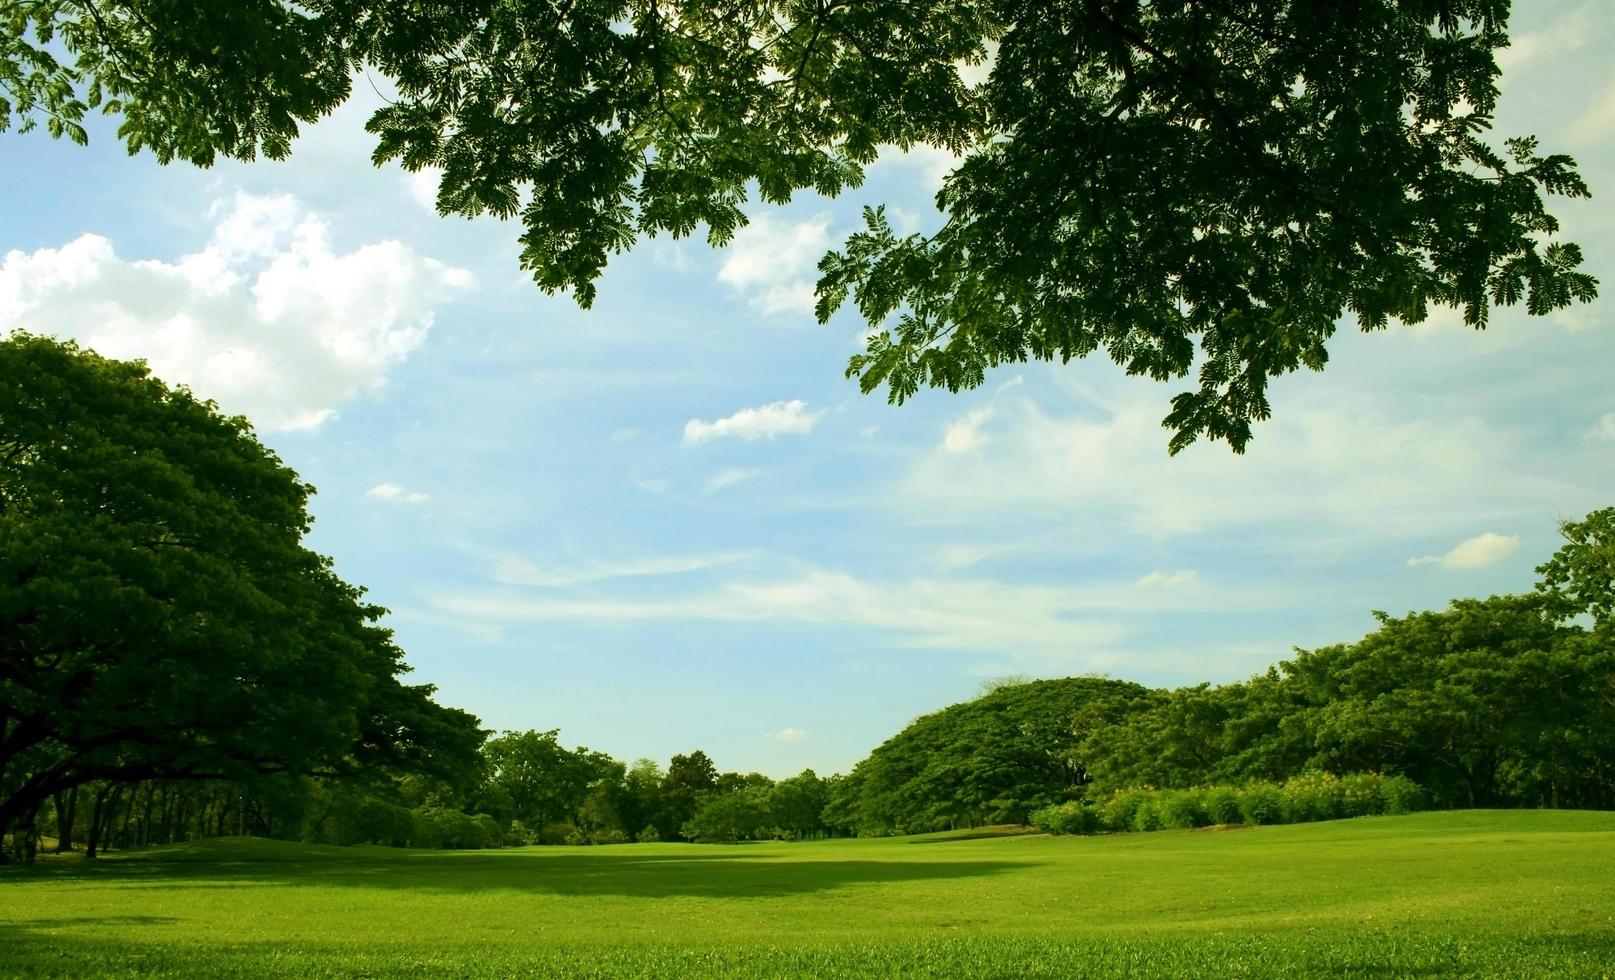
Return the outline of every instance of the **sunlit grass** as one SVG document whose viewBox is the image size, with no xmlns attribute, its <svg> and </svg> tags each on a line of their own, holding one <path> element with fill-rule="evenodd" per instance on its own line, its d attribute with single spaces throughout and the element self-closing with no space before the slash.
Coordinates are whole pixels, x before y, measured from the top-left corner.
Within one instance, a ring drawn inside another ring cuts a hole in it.
<svg viewBox="0 0 1615 980">
<path fill-rule="evenodd" d="M 93 865 L 64 860 L 0 872 L 0 973 L 370 974 L 768 975 L 1067 976 L 1089 973 L 1281 976 L 1304 974 L 1371 976 L 1461 972 L 1518 976 L 1610 976 L 1615 969 L 1615 813 L 1494 811 L 1428 814 L 1279 827 L 1084 838 L 912 838 L 723 846 L 664 844 L 469 852 L 314 847 L 258 840 L 218 840 L 111 857 Z"/>
</svg>

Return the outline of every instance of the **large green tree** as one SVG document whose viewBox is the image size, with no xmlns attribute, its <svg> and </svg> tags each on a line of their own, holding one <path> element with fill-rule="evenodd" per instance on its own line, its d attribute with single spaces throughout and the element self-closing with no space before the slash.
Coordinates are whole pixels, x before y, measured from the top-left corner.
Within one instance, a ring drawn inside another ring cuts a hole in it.
<svg viewBox="0 0 1615 980">
<path fill-rule="evenodd" d="M 43 338 L 17 334 L 0 341 L 0 829 L 29 822 L 43 800 L 89 781 L 231 778 L 277 772 L 354 774 L 391 766 L 458 776 L 473 765 L 482 734 L 473 716 L 434 704 L 431 686 L 402 684 L 407 667 L 375 607 L 332 572 L 329 560 L 304 547 L 310 488 L 255 439 L 248 424 L 151 377 L 143 364 L 110 360 Z"/>
<path fill-rule="evenodd" d="M 1423 320 L 1433 306 L 1456 307 L 1478 329 L 1498 304 L 1540 314 L 1595 296 L 1576 245 L 1559 241 L 1543 196 L 1588 193 L 1568 156 L 1541 153 L 1534 138 L 1487 139 L 1498 96 L 1496 50 L 1506 45 L 1510 0 L 924 0 L 470 0 L 440 4 L 337 0 L 31 0 L 0 5 L 0 129 L 12 121 L 84 140 L 83 114 L 94 107 L 121 117 L 120 137 L 165 161 L 286 156 L 300 127 L 343 102 L 360 67 L 389 77 L 398 95 L 369 119 L 377 161 L 443 169 L 437 202 L 442 213 L 521 218 L 522 264 L 544 290 L 570 290 L 587 307 L 606 261 L 644 235 L 695 233 L 722 245 L 742 223 L 748 194 L 781 203 L 804 188 L 832 195 L 859 184 L 881 147 L 944 146 L 963 158 L 936 199 L 946 219 L 935 235 L 897 237 L 877 208 L 864 229 L 820 263 L 818 316 L 824 320 L 850 299 L 874 329 L 847 371 L 900 402 L 924 385 L 966 389 L 1001 362 L 1080 358 L 1101 349 L 1129 372 L 1164 379 L 1198 376 L 1167 416 L 1173 451 L 1204 435 L 1241 449 L 1270 407 L 1265 391 L 1272 376 L 1325 365 L 1328 340 L 1348 315 L 1364 330 Z M 989 80 L 968 86 L 959 68 L 991 57 Z"/>
</svg>

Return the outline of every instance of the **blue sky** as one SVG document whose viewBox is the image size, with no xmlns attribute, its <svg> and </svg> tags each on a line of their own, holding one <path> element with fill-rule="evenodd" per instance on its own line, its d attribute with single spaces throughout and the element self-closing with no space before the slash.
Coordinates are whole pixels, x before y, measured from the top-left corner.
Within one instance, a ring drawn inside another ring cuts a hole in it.
<svg viewBox="0 0 1615 980">
<path fill-rule="evenodd" d="M 863 187 L 832 201 L 805 195 L 786 208 L 754 207 L 752 225 L 727 248 L 655 239 L 612 262 L 593 311 L 538 292 L 517 268 L 515 225 L 436 218 L 422 179 L 371 165 L 362 122 L 377 97 L 361 82 L 352 103 L 305 134 L 288 162 L 158 167 L 148 154 L 129 158 L 104 124 L 86 149 L 32 135 L 0 134 L 0 325 L 75 337 L 111 356 L 146 356 L 157 372 L 254 419 L 262 439 L 319 489 L 311 544 L 384 606 L 419 679 L 496 729 L 561 728 L 563 739 L 629 759 L 706 749 L 724 770 L 843 771 L 915 716 L 972 695 L 993 676 L 1099 673 L 1164 685 L 1240 679 L 1302 647 L 1354 639 L 1373 626 L 1370 611 L 1436 608 L 1453 596 L 1526 590 L 1557 540 L 1555 522 L 1615 503 L 1615 344 L 1610 299 L 1541 320 L 1506 310 L 1480 335 L 1447 310 L 1420 327 L 1338 335 L 1327 372 L 1284 378 L 1246 456 L 1203 444 L 1170 459 L 1159 423 L 1179 385 L 1127 378 L 1107 361 L 999 369 L 974 393 L 926 393 L 898 409 L 841 378 L 862 326 L 850 314 L 820 327 L 810 313 L 814 261 L 855 227 L 862 205 L 885 202 L 903 227 L 934 227 L 932 196 L 949 160 L 933 150 L 883 157 Z M 1615 64 L 1615 20 L 1596 2 L 1517 4 L 1496 133 L 1541 135 L 1547 149 L 1576 155 L 1596 198 L 1552 205 L 1610 296 L 1615 288 Z"/>
</svg>

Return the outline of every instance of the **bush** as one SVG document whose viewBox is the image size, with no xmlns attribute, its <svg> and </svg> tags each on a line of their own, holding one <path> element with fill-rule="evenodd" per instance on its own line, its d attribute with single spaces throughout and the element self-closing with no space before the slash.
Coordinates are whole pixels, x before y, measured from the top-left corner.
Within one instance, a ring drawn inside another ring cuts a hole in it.
<svg viewBox="0 0 1615 980">
<path fill-rule="evenodd" d="M 558 845 L 568 843 L 568 838 L 577 832 L 576 827 L 568 822 L 557 822 L 544 825 L 535 836 L 535 843 L 543 845 Z"/>
<path fill-rule="evenodd" d="M 653 824 L 647 826 L 640 831 L 636 838 L 639 843 L 653 843 L 660 842 L 662 838 L 656 826 Z"/>
<path fill-rule="evenodd" d="M 1381 784 L 1380 791 L 1384 804 L 1384 812 L 1388 814 L 1403 814 L 1425 809 L 1429 804 L 1423 789 L 1411 780 L 1401 776 L 1385 777 Z"/>
<path fill-rule="evenodd" d="M 1339 784 L 1339 808 L 1341 817 L 1352 817 L 1377 815 L 1385 812 L 1385 804 L 1382 793 L 1384 778 L 1377 774 L 1351 774 L 1341 777 Z"/>
<path fill-rule="evenodd" d="M 595 832 L 591 837 L 593 843 L 599 845 L 621 844 L 628 843 L 630 839 L 627 833 L 620 829 L 612 828 Z"/>
<path fill-rule="evenodd" d="M 1284 822 L 1292 823 L 1311 822 L 1339 818 L 1342 814 L 1339 779 L 1330 773 L 1318 772 L 1308 772 L 1287 781 L 1282 788 Z"/>
<path fill-rule="evenodd" d="M 1092 834 L 1101 830 L 1101 820 L 1096 807 L 1075 801 L 1065 803 L 1047 807 L 1034 811 L 1029 818 L 1031 823 L 1041 831 L 1056 834 Z"/>
<path fill-rule="evenodd" d="M 1238 808 L 1244 823 L 1255 825 L 1273 824 L 1283 822 L 1284 818 L 1284 797 L 1278 786 L 1268 783 L 1253 783 L 1240 790 L 1238 796 Z"/>
<path fill-rule="evenodd" d="M 1146 789 L 1130 789 L 1117 791 L 1099 807 L 1099 816 L 1106 829 L 1123 831 L 1134 829 L 1135 815 L 1140 806 L 1153 795 L 1153 791 Z"/>
<path fill-rule="evenodd" d="M 1031 815 L 1032 824 L 1050 833 L 1091 833 L 1099 829 L 1146 832 L 1163 829 L 1182 829 L 1234 823 L 1257 825 L 1327 820 L 1344 817 L 1414 812 L 1427 806 L 1423 789 L 1405 777 L 1374 774 L 1353 774 L 1342 777 L 1323 772 L 1306 772 L 1281 784 L 1254 781 L 1238 789 L 1226 786 L 1166 790 L 1130 789 L 1117 791 L 1096 806 L 1071 802 L 1038 810 Z"/>
<path fill-rule="evenodd" d="M 1140 801 L 1133 813 L 1131 829 L 1138 832 L 1151 832 L 1164 828 L 1164 822 L 1159 807 L 1157 794 L 1151 793 Z"/>
<path fill-rule="evenodd" d="M 1209 787 L 1205 792 L 1204 805 L 1208 817 L 1214 824 L 1236 824 L 1241 822 L 1243 818 L 1240 808 L 1238 793 L 1233 789 L 1226 786 Z"/>
<path fill-rule="evenodd" d="M 1157 797 L 1154 806 L 1163 829 L 1188 829 L 1206 826 L 1211 822 L 1205 808 L 1202 792 L 1194 789 L 1161 792 Z"/>
</svg>

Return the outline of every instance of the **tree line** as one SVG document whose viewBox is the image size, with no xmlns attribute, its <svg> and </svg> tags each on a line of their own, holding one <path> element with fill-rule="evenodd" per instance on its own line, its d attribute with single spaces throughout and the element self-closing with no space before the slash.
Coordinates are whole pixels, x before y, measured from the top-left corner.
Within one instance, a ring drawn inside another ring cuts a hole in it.
<svg viewBox="0 0 1615 980">
<path fill-rule="evenodd" d="M 1066 804 L 1101 807 L 1127 791 L 1285 783 L 1307 775 L 1396 777 L 1417 785 L 1431 806 L 1615 807 L 1615 507 L 1561 525 L 1565 543 L 1541 567 L 1532 593 L 1454 601 L 1443 611 L 1378 616 L 1379 628 L 1356 642 L 1305 650 L 1244 682 L 1160 690 L 1100 676 L 1009 683 L 912 722 L 842 777 L 721 772 L 704 751 L 627 764 L 587 747 L 565 748 L 556 729 L 489 734 L 471 714 L 435 703 L 431 686 L 403 683 L 408 667 L 376 608 L 304 545 L 310 488 L 256 440 L 248 423 L 150 377 L 143 364 L 107 360 L 62 343 L 18 333 L 0 342 L 0 840 L 0 855 L 31 860 L 43 836 L 87 852 L 242 832 L 323 842 L 453 847 L 675 840 L 715 841 L 917 832 L 1030 820 L 1034 812 Z"/>
<path fill-rule="evenodd" d="M 1433 807 L 1615 807 L 1615 507 L 1561 525 L 1565 543 L 1538 571 L 1540 580 L 1532 593 L 1452 601 L 1446 610 L 1377 616 L 1380 627 L 1358 641 L 1301 651 L 1245 682 L 1154 690 L 1124 681 L 1093 677 L 1015 683 L 917 720 L 878 748 L 837 784 L 830 803 L 833 821 L 862 833 L 909 833 L 1029 819 L 1033 811 L 1072 801 L 1096 806 L 1137 788 L 1177 789 L 1258 782 L 1279 783 L 1310 773 L 1396 775 L 1419 785 Z"/>
</svg>

